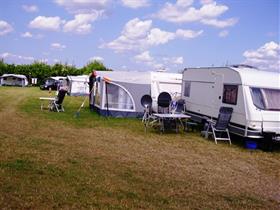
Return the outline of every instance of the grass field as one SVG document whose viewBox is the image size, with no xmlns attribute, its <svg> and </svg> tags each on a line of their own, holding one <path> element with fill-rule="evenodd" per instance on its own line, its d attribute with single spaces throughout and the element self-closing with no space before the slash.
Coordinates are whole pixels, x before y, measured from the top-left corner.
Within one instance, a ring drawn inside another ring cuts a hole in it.
<svg viewBox="0 0 280 210">
<path fill-rule="evenodd" d="M 41 91 L 37 88 L 22 88 L 0 87 L 0 209 L 280 209 L 280 154 L 279 150 L 269 153 L 258 150 L 249 151 L 234 142 L 232 146 L 222 143 L 216 145 L 211 141 L 201 138 L 198 133 L 169 133 L 161 135 L 151 130 L 145 134 L 143 125 L 139 119 L 107 119 L 99 116 L 95 113 L 90 113 L 88 109 L 83 109 L 79 118 L 73 117 L 83 98 L 73 97 L 66 97 L 64 104 L 66 112 L 62 113 L 54 113 L 40 110 L 39 96 L 49 96 L 48 92 Z"/>
</svg>

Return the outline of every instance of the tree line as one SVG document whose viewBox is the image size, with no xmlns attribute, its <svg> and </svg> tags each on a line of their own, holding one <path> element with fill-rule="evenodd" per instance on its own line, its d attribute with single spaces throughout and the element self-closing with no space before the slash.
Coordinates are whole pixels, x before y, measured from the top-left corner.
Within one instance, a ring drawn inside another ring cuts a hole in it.
<svg viewBox="0 0 280 210">
<path fill-rule="evenodd" d="M 0 61 L 0 76 L 4 74 L 21 74 L 27 76 L 28 79 L 33 78 L 37 78 L 37 83 L 38 85 L 43 84 L 44 80 L 49 77 L 54 76 L 81 75 L 85 74 L 87 75 L 93 71 L 93 70 L 104 71 L 110 71 L 111 69 L 106 68 L 104 64 L 102 62 L 94 60 L 94 61 L 88 63 L 84 66 L 81 68 L 77 68 L 76 66 L 65 64 L 57 63 L 53 65 L 49 65 L 43 62 L 35 62 L 31 64 L 17 64 L 19 65 L 6 63 L 5 62 L 2 58 Z"/>
</svg>

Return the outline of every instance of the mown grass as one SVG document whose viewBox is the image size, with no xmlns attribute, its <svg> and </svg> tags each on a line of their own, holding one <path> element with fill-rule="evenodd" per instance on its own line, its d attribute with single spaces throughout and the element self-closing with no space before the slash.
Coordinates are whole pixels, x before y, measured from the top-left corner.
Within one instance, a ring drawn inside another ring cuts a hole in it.
<svg viewBox="0 0 280 210">
<path fill-rule="evenodd" d="M 85 105 L 79 112 L 78 110 L 85 98 L 86 97 L 72 97 L 66 96 L 64 103 L 64 107 L 67 111 L 58 114 L 53 112 L 49 112 L 47 109 L 42 112 L 39 108 L 40 106 L 40 101 L 37 99 L 42 96 L 53 97 L 55 93 L 49 93 L 45 91 L 38 92 L 38 90 L 34 89 L 29 93 L 31 93 L 24 101 L 20 106 L 20 109 L 27 113 L 34 115 L 37 115 L 46 119 L 55 120 L 67 123 L 72 125 L 76 127 L 85 127 L 89 128 L 98 127 L 116 127 L 129 128 L 135 131 L 139 130 L 139 119 L 132 119 L 116 118 L 100 116 L 95 112 L 91 112 L 88 107 L 88 101 L 87 99 Z M 141 132 L 143 129 L 141 125 Z M 45 101 L 45 107 L 47 105 Z"/>
<path fill-rule="evenodd" d="M 48 92 L 41 91 L 36 88 L 0 88 L 0 209 L 279 209 L 280 201 L 280 152 L 266 153 L 259 150 L 249 151 L 235 144 L 231 146 L 222 143 L 217 145 L 200 137 L 198 133 L 168 133 L 163 135 L 151 130 L 145 135 L 140 119 L 114 119 L 101 117 L 85 108 L 81 112 L 80 118 L 73 117 L 84 98 L 66 97 L 64 104 L 66 113 L 55 113 L 40 110 L 39 96 L 47 96 Z"/>
</svg>

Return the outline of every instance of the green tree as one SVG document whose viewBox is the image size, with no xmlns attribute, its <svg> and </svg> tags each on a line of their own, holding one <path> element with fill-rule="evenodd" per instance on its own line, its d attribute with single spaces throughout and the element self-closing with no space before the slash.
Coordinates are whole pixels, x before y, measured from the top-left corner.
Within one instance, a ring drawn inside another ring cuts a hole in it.
<svg viewBox="0 0 280 210">
<path fill-rule="evenodd" d="M 102 62 L 95 60 L 93 61 L 92 61 L 88 63 L 87 64 L 87 65 L 82 68 L 83 75 L 84 74 L 88 74 L 92 72 L 93 70 L 104 71 L 108 71 L 108 70 L 104 65 Z"/>
<path fill-rule="evenodd" d="M 2 75 L 7 72 L 7 65 L 4 61 L 4 59 L 0 59 L 0 75 Z"/>
</svg>

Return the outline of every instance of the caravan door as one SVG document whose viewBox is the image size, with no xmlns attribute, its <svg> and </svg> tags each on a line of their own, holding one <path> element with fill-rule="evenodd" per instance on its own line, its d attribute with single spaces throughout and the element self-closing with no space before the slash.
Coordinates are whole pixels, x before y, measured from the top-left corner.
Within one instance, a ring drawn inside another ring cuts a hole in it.
<svg viewBox="0 0 280 210">
<path fill-rule="evenodd" d="M 213 93 L 213 100 L 212 102 L 214 113 L 213 113 L 215 117 L 217 117 L 219 112 L 219 109 L 222 105 L 223 89 L 224 75 L 216 72 L 214 71 L 212 71 L 213 79 L 214 79 L 214 83 L 212 87 Z"/>
</svg>

